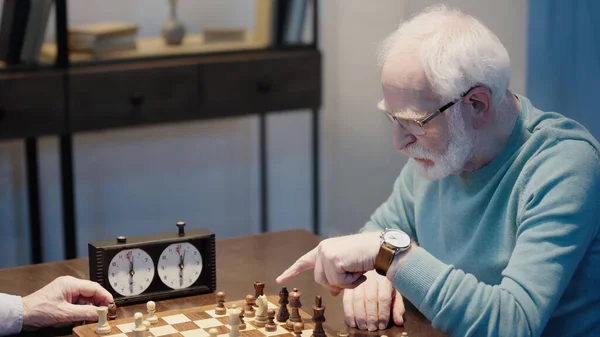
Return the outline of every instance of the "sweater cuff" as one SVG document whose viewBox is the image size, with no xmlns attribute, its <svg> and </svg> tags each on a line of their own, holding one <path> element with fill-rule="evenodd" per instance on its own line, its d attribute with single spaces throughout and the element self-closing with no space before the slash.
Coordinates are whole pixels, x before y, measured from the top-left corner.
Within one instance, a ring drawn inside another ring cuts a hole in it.
<svg viewBox="0 0 600 337">
<path fill-rule="evenodd" d="M 419 309 L 423 300 L 438 277 L 451 267 L 436 258 L 421 247 L 415 247 L 406 258 L 406 259 L 393 278 L 393 285 L 400 293 Z"/>
<path fill-rule="evenodd" d="M 21 332 L 23 324 L 23 308 L 22 297 L 8 294 L 0 294 L 0 303 L 3 305 L 0 309 L 0 336 L 3 336 L 17 334 Z"/>
</svg>

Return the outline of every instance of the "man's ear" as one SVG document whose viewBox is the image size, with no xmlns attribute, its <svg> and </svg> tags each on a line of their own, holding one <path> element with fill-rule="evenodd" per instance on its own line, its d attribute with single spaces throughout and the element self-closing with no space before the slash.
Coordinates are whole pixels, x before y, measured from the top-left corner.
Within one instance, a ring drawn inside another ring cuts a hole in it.
<svg viewBox="0 0 600 337">
<path fill-rule="evenodd" d="M 480 129 L 484 127 L 487 123 L 491 116 L 492 104 L 492 97 L 491 93 L 487 88 L 481 87 L 477 87 L 472 89 L 468 94 L 464 96 L 463 101 L 464 103 L 472 105 L 473 109 L 471 111 L 472 127 L 475 129 Z"/>
</svg>

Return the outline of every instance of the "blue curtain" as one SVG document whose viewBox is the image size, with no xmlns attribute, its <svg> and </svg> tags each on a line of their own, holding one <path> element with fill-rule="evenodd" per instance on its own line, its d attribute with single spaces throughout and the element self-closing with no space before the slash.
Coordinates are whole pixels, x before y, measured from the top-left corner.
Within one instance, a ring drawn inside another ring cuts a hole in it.
<svg viewBox="0 0 600 337">
<path fill-rule="evenodd" d="M 600 0 L 530 0 L 528 13 L 527 94 L 536 106 L 544 110 L 555 111 L 577 120 L 592 132 L 596 138 L 600 140 Z"/>
</svg>

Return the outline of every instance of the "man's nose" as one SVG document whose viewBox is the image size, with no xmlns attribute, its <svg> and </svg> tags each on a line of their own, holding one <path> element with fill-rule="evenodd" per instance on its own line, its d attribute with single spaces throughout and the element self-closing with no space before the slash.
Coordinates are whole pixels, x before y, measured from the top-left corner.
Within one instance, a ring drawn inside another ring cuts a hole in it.
<svg viewBox="0 0 600 337">
<path fill-rule="evenodd" d="M 394 122 L 394 146 L 398 151 L 402 151 L 409 145 L 416 141 L 416 137 L 400 125 Z"/>
</svg>

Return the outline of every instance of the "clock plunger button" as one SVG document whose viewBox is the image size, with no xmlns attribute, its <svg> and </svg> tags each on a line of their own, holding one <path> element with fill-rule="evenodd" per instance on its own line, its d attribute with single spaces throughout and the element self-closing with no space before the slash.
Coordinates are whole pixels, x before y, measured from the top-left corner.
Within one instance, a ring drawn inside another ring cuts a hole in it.
<svg viewBox="0 0 600 337">
<path fill-rule="evenodd" d="M 180 236 L 183 236 L 185 234 L 184 230 L 185 224 L 185 223 L 186 222 L 181 221 L 177 222 L 178 232 Z"/>
<path fill-rule="evenodd" d="M 117 238 L 117 242 L 120 243 L 126 243 L 127 240 L 126 237 L 122 236 L 118 236 Z"/>
</svg>

